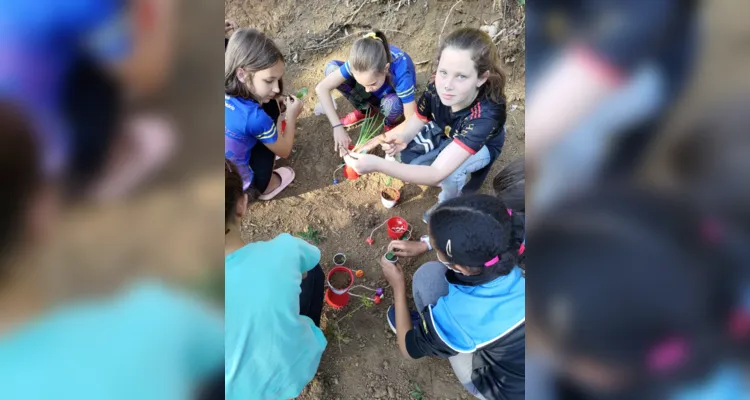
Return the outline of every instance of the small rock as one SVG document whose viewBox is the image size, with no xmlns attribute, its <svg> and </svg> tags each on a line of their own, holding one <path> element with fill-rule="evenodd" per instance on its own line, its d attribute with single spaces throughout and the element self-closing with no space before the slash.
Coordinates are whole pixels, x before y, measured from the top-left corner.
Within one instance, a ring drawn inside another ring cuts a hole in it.
<svg viewBox="0 0 750 400">
<path fill-rule="evenodd" d="M 388 370 L 389 365 L 388 361 L 384 361 L 383 364 L 383 370 Z"/>
<path fill-rule="evenodd" d="M 334 378 L 333 381 L 334 385 L 339 385 L 339 380 L 336 378 Z"/>
<path fill-rule="evenodd" d="M 387 387 L 388 397 L 391 398 L 395 398 L 395 390 L 390 386 Z"/>
</svg>

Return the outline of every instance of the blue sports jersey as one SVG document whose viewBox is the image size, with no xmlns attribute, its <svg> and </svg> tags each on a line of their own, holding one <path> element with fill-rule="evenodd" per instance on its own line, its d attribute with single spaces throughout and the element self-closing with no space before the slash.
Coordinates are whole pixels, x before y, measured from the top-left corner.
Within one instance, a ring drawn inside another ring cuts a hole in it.
<svg viewBox="0 0 750 400">
<path fill-rule="evenodd" d="M 130 52 L 129 33 L 127 29 L 123 0 L 38 0 L 34 1 L 0 1 L 0 98 L 13 101 L 21 105 L 30 116 L 40 137 L 46 171 L 58 170 L 64 166 L 70 140 L 66 133 L 64 120 L 59 109 L 64 80 L 76 56 L 81 52 L 85 52 L 102 61 L 111 62 L 122 58 Z"/>
<path fill-rule="evenodd" d="M 252 149 L 259 142 L 266 144 L 276 143 L 278 136 L 278 131 L 275 121 L 262 109 L 260 104 L 251 100 L 225 95 L 225 157 L 231 161 L 237 166 L 239 175 L 243 178 L 243 189 L 248 189 L 253 179 L 253 172 L 249 164 Z"/>
<path fill-rule="evenodd" d="M 415 101 L 416 76 L 415 67 L 412 60 L 406 52 L 390 44 L 391 55 L 392 61 L 389 68 L 394 88 L 386 81 L 379 89 L 372 93 L 375 97 L 380 98 L 389 93 L 396 93 L 403 103 L 409 103 Z M 346 80 L 354 79 L 351 69 L 350 62 L 348 60 L 340 67 L 340 71 Z"/>
</svg>

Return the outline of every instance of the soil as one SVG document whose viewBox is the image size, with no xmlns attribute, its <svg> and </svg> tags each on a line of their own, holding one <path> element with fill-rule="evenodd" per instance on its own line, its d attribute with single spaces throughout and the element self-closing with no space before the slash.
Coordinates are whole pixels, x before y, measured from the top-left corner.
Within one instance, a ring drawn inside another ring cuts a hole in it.
<svg viewBox="0 0 750 400">
<path fill-rule="evenodd" d="M 293 93 L 302 88 L 309 88 L 298 123 L 293 154 L 277 163 L 295 169 L 296 180 L 273 201 L 252 203 L 243 225 L 243 239 L 248 242 L 268 240 L 283 232 L 301 232 L 308 226 L 320 231 L 325 240 L 314 244 L 321 249 L 322 266 L 327 271 L 334 267 L 330 261 L 335 253 L 345 252 L 350 268 L 364 270 L 364 277 L 355 279 L 355 284 L 385 289 L 382 302 L 376 305 L 354 298 L 340 311 L 325 306 L 321 326 L 329 341 L 316 377 L 302 394 L 301 399 L 349 400 L 390 398 L 457 399 L 470 397 L 455 377 L 447 360 L 432 358 L 409 362 L 402 357 L 386 319 L 386 311 L 392 303 L 392 294 L 378 264 L 390 243 L 385 224 L 374 231 L 372 246 L 365 242 L 371 231 L 396 214 L 413 225 L 412 238 L 426 234 L 426 226 L 422 221 L 423 213 L 435 203 L 440 189 L 409 184 L 378 174 L 364 175 L 355 180 L 343 180 L 343 171 L 333 171 L 343 162 L 335 152 L 330 124 L 324 115 L 315 116 L 313 110 L 318 100 L 313 89 L 322 78 L 325 64 L 331 59 L 345 60 L 357 33 L 374 28 L 382 29 L 391 43 L 406 51 L 417 65 L 417 99 L 434 71 L 435 48 L 445 21 L 445 34 L 461 26 L 478 27 L 498 21 L 502 32 L 497 40 L 509 79 L 506 89 L 508 115 L 506 142 L 500 157 L 493 167 L 492 176 L 505 164 L 523 154 L 525 102 L 525 24 L 522 10 L 515 1 L 494 2 L 489 0 L 462 1 L 445 20 L 455 1 L 416 0 L 309 0 L 304 7 L 291 0 L 268 2 L 225 0 L 226 18 L 234 20 L 238 26 L 259 28 L 277 41 L 286 58 L 285 91 Z M 411 297 L 411 278 L 416 269 L 434 256 L 427 254 L 420 257 L 400 260 L 407 278 L 408 296 Z M 381 207 L 380 195 L 387 182 L 400 193 L 400 207 L 392 209 Z M 335 92 L 338 113 L 342 117 L 353 108 Z M 481 191 L 491 194 L 491 182 L 488 178 Z M 353 294 L 371 295 L 365 291 L 355 287 Z M 359 131 L 356 127 L 348 132 L 355 140 Z"/>
<path fill-rule="evenodd" d="M 342 271 L 337 271 L 331 275 L 331 277 L 329 280 L 332 286 L 336 289 L 342 290 L 348 288 L 351 282 L 351 278 L 348 272 Z"/>
<path fill-rule="evenodd" d="M 399 196 L 398 192 L 395 189 L 391 188 L 385 188 L 381 193 L 381 195 L 385 200 L 390 201 L 394 201 L 398 200 Z"/>
</svg>

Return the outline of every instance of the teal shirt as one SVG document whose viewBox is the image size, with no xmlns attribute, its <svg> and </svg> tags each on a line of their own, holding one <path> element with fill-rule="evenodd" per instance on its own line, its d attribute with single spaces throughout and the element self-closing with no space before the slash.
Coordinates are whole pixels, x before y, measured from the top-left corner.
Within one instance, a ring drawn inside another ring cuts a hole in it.
<svg viewBox="0 0 750 400">
<path fill-rule="evenodd" d="M 133 400 L 182 400 L 191 398 L 198 386 L 211 378 L 220 376 L 223 345 L 223 326 L 220 312 L 210 310 L 196 300 L 153 283 L 138 285 L 106 301 L 94 301 L 63 306 L 39 319 L 0 337 L 0 399 L 46 400 L 50 399 L 69 400 Z"/>
<path fill-rule="evenodd" d="M 282 234 L 270 241 L 251 243 L 225 257 L 225 316 L 226 320 L 225 349 L 225 392 L 227 400 L 277 400 L 297 397 L 306 385 L 314 377 L 327 342 L 324 335 L 311 319 L 299 314 L 299 299 L 302 274 L 314 268 L 320 261 L 320 251 L 315 247 L 288 234 Z"/>
</svg>

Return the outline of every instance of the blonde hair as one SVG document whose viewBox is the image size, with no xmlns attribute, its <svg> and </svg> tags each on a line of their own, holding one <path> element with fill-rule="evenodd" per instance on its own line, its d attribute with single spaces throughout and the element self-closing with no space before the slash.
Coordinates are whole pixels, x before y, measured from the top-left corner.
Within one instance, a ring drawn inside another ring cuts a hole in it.
<svg viewBox="0 0 750 400">
<path fill-rule="evenodd" d="M 225 93 L 231 96 L 248 99 L 252 99 L 253 95 L 247 85 L 241 82 L 237 76 L 237 69 L 242 68 L 249 72 L 251 79 L 254 73 L 274 66 L 279 61 L 284 62 L 283 55 L 274 42 L 263 33 L 250 27 L 236 30 L 229 40 L 225 54 Z M 279 80 L 279 88 L 283 93 L 283 82 Z"/>
<path fill-rule="evenodd" d="M 452 48 L 471 51 L 472 56 L 478 76 L 480 76 L 486 72 L 489 72 L 488 79 L 480 89 L 480 95 L 486 96 L 496 103 L 502 103 L 505 99 L 505 95 L 504 91 L 507 79 L 505 73 L 500 66 L 500 57 L 499 52 L 489 35 L 485 32 L 475 28 L 470 28 L 461 28 L 448 35 L 440 45 L 438 51 L 437 59 L 439 63 L 443 51 L 447 48 Z"/>
<path fill-rule="evenodd" d="M 370 71 L 385 72 L 388 83 L 391 84 L 389 71 L 386 71 L 386 66 L 392 63 L 392 59 L 389 44 L 385 35 L 380 31 L 373 31 L 354 42 L 350 52 L 349 60 L 352 70 L 363 72 Z"/>
</svg>

